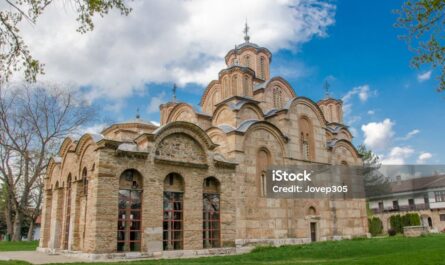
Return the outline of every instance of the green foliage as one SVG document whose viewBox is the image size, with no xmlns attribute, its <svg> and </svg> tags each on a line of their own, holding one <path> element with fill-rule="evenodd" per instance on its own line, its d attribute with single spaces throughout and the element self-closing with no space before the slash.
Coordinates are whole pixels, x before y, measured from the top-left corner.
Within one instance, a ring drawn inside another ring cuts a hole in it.
<svg viewBox="0 0 445 265">
<path fill-rule="evenodd" d="M 415 213 L 408 213 L 402 216 L 398 214 L 390 217 L 390 222 L 391 228 L 395 230 L 397 234 L 398 233 L 403 233 L 403 227 L 408 226 L 417 226 L 421 224 L 421 222 L 419 214 Z"/>
<path fill-rule="evenodd" d="M 420 216 L 416 213 L 409 213 L 403 216 L 402 217 L 402 222 L 403 226 L 417 226 L 421 224 Z"/>
<path fill-rule="evenodd" d="M 363 164 L 363 170 L 362 172 L 365 189 L 365 193 L 367 197 L 371 196 L 375 196 L 388 193 L 390 191 L 390 187 L 388 179 L 379 171 L 381 164 L 378 156 L 370 150 L 366 148 L 363 144 L 357 147 L 358 153 L 362 156 Z"/>
<path fill-rule="evenodd" d="M 35 250 L 37 247 L 39 242 L 37 241 L 0 241 L 0 253 L 3 251 L 26 251 Z"/>
<path fill-rule="evenodd" d="M 395 230 L 396 233 L 402 233 L 403 231 L 402 219 L 400 215 L 398 214 L 390 217 L 390 222 L 391 228 Z"/>
<path fill-rule="evenodd" d="M 271 264 L 278 265 L 320 264 L 333 265 L 377 264 L 406 265 L 431 264 L 444 264 L 445 256 L 445 248 L 443 243 L 445 240 L 445 235 L 441 234 L 439 235 L 412 238 L 398 237 L 378 238 L 363 240 L 350 240 L 323 242 L 319 242 L 312 244 L 264 248 L 252 253 L 240 255 L 205 257 L 198 258 L 176 259 L 144 260 L 124 262 L 128 265 L 211 265 L 267 265 Z M 70 265 L 110 265 L 110 262 L 94 262 L 82 263 L 70 263 Z M 9 261 L 0 261 L 0 265 L 7 264 L 29 264 Z"/>
<path fill-rule="evenodd" d="M 426 64 L 435 68 L 441 68 L 441 73 L 438 77 L 439 81 L 438 91 L 445 91 L 445 32 L 443 29 L 445 25 L 445 0 L 407 0 L 404 4 L 401 9 L 396 11 L 399 17 L 395 26 L 406 29 L 407 33 L 400 38 L 405 40 L 410 48 L 415 54 L 410 64 L 416 68 Z"/>
<path fill-rule="evenodd" d="M 367 149 L 365 145 L 364 144 L 360 144 L 357 149 L 358 153 L 362 156 L 362 159 L 364 163 L 364 166 L 369 167 L 379 167 L 380 163 L 379 158 L 376 154 L 374 154 L 372 150 Z"/>
<path fill-rule="evenodd" d="M 383 229 L 383 225 L 381 219 L 377 217 L 371 217 L 373 218 L 368 218 L 368 220 L 369 234 L 370 232 L 372 236 L 374 236 L 382 234 Z"/>
<path fill-rule="evenodd" d="M 0 12 L 0 83 L 8 81 L 13 72 L 19 71 L 23 71 L 27 81 L 35 82 L 38 74 L 44 74 L 43 67 L 45 66 L 32 56 L 26 44 L 21 35 L 19 24 L 24 20 L 29 23 L 34 24 L 50 4 L 52 4 L 53 0 L 9 0 L 4 3 L 5 7 Z M 76 19 L 79 24 L 77 31 L 81 33 L 85 33 L 94 29 L 93 17 L 98 15 L 102 17 L 106 15 L 110 10 L 115 9 L 119 10 L 122 15 L 128 15 L 132 9 L 127 7 L 124 0 L 72 0 L 65 3 L 75 8 L 77 15 Z"/>
</svg>

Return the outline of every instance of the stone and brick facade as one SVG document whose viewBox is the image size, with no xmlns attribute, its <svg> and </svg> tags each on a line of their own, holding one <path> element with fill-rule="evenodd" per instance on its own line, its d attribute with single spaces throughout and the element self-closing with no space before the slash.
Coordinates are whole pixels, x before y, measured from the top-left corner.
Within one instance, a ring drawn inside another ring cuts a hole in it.
<svg viewBox="0 0 445 265">
<path fill-rule="evenodd" d="M 51 160 L 46 178 L 40 249 L 100 254 L 132 251 L 150 254 L 166 253 L 172 250 L 201 250 L 207 248 L 217 249 L 263 243 L 280 244 L 309 242 L 313 240 L 327 240 L 367 235 L 366 203 L 364 199 L 267 199 L 262 192 L 264 172 L 269 165 L 362 165 L 362 160 L 351 143 L 352 135 L 342 121 L 342 101 L 328 97 L 317 103 L 296 93 L 287 81 L 280 77 L 270 77 L 271 51 L 246 40 L 246 42 L 229 51 L 225 59 L 227 67 L 219 72 L 217 80 L 211 81 L 203 93 L 199 112 L 185 102 L 173 101 L 160 105 L 160 126 L 138 119 L 113 125 L 103 130 L 100 135 L 86 134 L 79 139 L 66 138 L 57 156 Z"/>
</svg>

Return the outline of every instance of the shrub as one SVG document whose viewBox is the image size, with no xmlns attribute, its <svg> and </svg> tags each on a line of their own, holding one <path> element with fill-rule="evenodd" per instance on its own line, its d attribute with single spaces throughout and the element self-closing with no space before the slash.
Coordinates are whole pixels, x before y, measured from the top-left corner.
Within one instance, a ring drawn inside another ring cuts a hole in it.
<svg viewBox="0 0 445 265">
<path fill-rule="evenodd" d="M 396 233 L 395 229 L 391 228 L 389 230 L 388 228 L 388 232 L 387 230 L 389 236 L 395 236 L 396 234 Z"/>
<path fill-rule="evenodd" d="M 371 217 L 373 218 L 368 218 L 368 222 L 369 232 L 372 236 L 375 236 L 381 234 L 383 230 L 383 225 L 381 220 L 377 217 Z"/>
<path fill-rule="evenodd" d="M 402 217 L 402 221 L 403 227 L 406 226 L 417 226 L 421 224 L 420 216 L 416 213 L 409 213 L 403 216 Z"/>
<path fill-rule="evenodd" d="M 397 233 L 403 233 L 403 227 L 408 226 L 417 226 L 421 224 L 421 220 L 419 214 L 415 213 L 408 213 L 402 216 L 399 215 L 399 214 L 391 216 L 390 219 L 390 224 L 392 229 Z"/>
<path fill-rule="evenodd" d="M 390 217 L 390 223 L 391 227 L 395 232 L 396 233 L 401 233 L 403 232 L 403 228 L 402 219 L 400 215 L 398 214 Z"/>
</svg>

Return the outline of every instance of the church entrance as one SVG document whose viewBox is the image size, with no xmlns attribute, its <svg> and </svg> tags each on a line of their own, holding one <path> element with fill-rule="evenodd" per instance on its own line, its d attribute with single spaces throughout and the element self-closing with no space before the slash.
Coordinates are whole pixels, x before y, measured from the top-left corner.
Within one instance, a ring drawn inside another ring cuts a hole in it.
<svg viewBox="0 0 445 265">
<path fill-rule="evenodd" d="M 127 170 L 122 174 L 120 182 L 121 186 L 119 191 L 118 206 L 118 220 L 117 251 L 123 252 L 134 251 L 141 251 L 141 208 L 142 192 L 140 182 L 141 179 L 138 172 L 133 170 Z"/>
<path fill-rule="evenodd" d="M 311 242 L 315 242 L 317 237 L 316 230 L 316 222 L 311 222 L 310 224 L 310 228 Z"/>
</svg>

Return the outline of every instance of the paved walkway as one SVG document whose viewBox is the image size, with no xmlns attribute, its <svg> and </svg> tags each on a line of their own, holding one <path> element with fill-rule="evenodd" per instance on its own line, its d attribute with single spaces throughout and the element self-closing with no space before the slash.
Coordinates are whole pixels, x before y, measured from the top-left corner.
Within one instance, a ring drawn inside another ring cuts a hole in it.
<svg viewBox="0 0 445 265">
<path fill-rule="evenodd" d="M 0 252 L 0 260 L 6 261 L 9 260 L 19 260 L 28 262 L 34 264 L 60 263 L 65 263 L 86 262 L 92 262 L 87 260 L 82 259 L 58 254 L 54 255 L 50 255 L 48 254 L 35 251 L 11 251 L 9 252 Z"/>
</svg>

